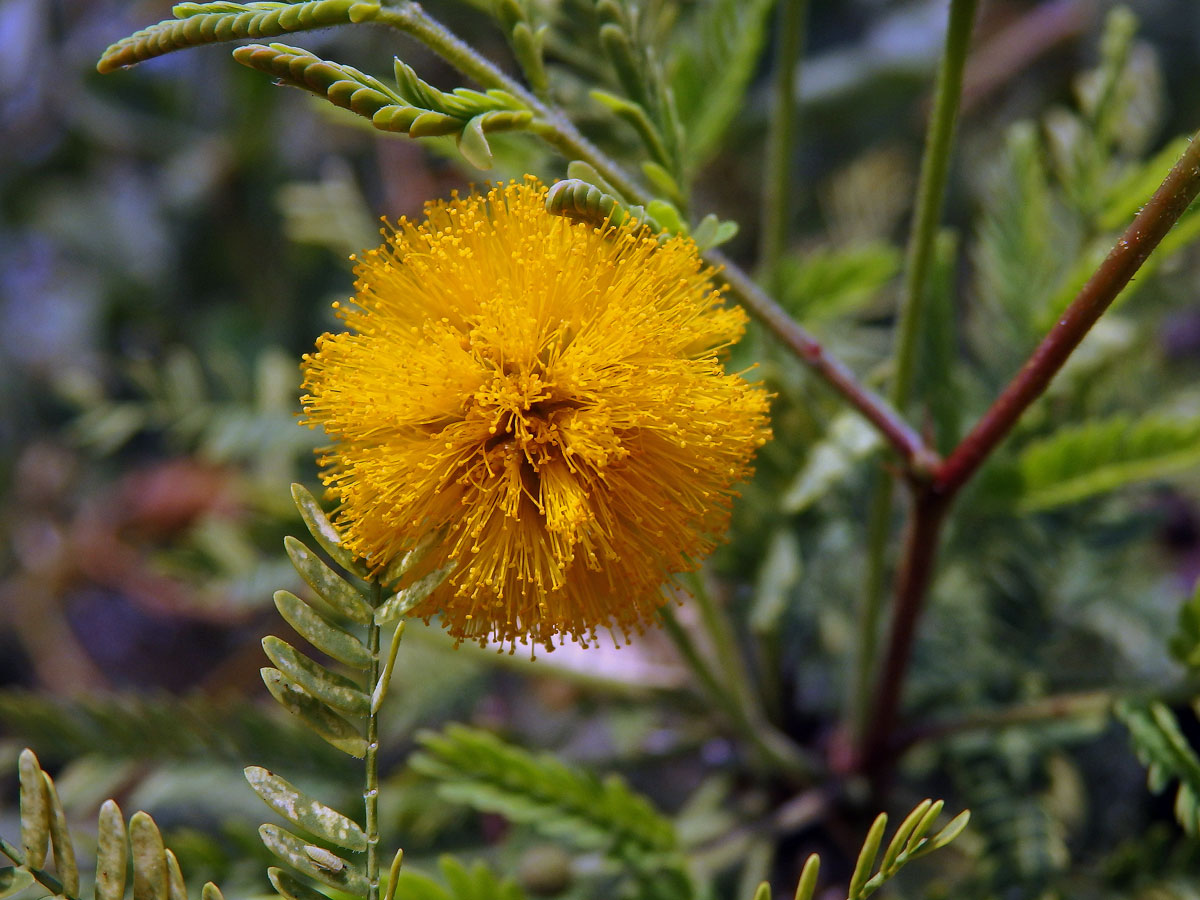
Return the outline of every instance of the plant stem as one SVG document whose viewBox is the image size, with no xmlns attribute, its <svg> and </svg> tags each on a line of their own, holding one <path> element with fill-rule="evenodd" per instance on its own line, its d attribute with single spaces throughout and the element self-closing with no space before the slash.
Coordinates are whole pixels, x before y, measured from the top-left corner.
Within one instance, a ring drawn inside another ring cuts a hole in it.
<svg viewBox="0 0 1200 900">
<path fill-rule="evenodd" d="M 368 900 L 378 900 L 380 880 L 378 797 L 379 793 L 378 762 L 379 741 L 378 730 L 378 712 L 373 703 L 367 717 L 366 751 L 364 755 L 365 783 L 363 796 L 365 809 L 366 855 L 366 875 L 368 883 Z M 373 616 L 367 627 L 367 648 L 371 655 L 368 679 L 369 691 L 373 696 L 381 675 L 380 652 L 380 627 Z M 378 609 L 384 598 L 382 583 L 373 579 L 371 583 L 371 606 Z"/>
<path fill-rule="evenodd" d="M 1200 689 L 1200 679 L 1193 675 L 1173 685 L 1150 685 L 1127 689 L 1106 689 L 1056 694 L 1001 708 L 972 713 L 959 717 L 919 722 L 897 735 L 888 751 L 898 756 L 916 744 L 979 730 L 994 730 L 1047 721 L 1107 714 L 1120 700 L 1131 699 L 1157 700 L 1170 705 L 1193 700 Z"/>
<path fill-rule="evenodd" d="M 730 293 L 757 318 L 806 365 L 862 414 L 892 446 L 904 462 L 907 469 L 920 473 L 931 471 L 937 462 L 936 454 L 888 402 L 860 382 L 844 363 L 827 353 L 819 341 L 797 323 L 741 269 L 734 265 L 718 250 L 705 252 L 704 257 L 711 265 L 721 268 L 720 276 L 730 288 Z"/>
<path fill-rule="evenodd" d="M 789 775 L 798 780 L 808 781 L 817 768 L 814 762 L 796 745 L 740 702 L 737 696 L 727 690 L 700 653 L 691 637 L 678 619 L 670 602 L 659 609 L 664 629 L 700 682 L 710 701 L 720 708 L 730 722 L 756 751 L 763 763 L 776 772 Z"/>
<path fill-rule="evenodd" d="M 77 900 L 70 895 L 65 894 L 63 885 L 58 879 L 43 870 L 26 865 L 26 858 L 22 850 L 0 837 L 0 851 L 19 867 L 26 867 L 36 881 L 49 890 L 57 897 L 65 897 L 69 900 Z"/>
<path fill-rule="evenodd" d="M 716 654 L 719 670 L 723 676 L 729 694 L 744 708 L 752 709 L 754 718 L 765 720 L 765 715 L 759 702 L 759 694 L 754 688 L 743 656 L 738 648 L 732 623 L 715 600 L 701 573 L 695 571 L 688 579 L 705 630 Z"/>
<path fill-rule="evenodd" d="M 873 769 L 884 759 L 896 722 L 901 694 L 908 670 L 916 628 L 932 578 L 941 528 L 948 505 L 947 501 L 928 489 L 920 489 L 915 493 L 906 533 L 904 553 L 898 575 L 888 649 L 875 688 L 871 714 L 861 746 L 861 763 Z"/>
<path fill-rule="evenodd" d="M 880 623 L 886 586 L 889 539 L 891 532 L 894 483 L 892 474 L 881 467 L 873 476 L 867 520 L 866 555 L 866 575 L 861 607 L 858 616 L 853 677 L 847 719 L 848 732 L 855 742 L 861 741 L 865 734 L 868 713 L 870 709 Z"/>
<path fill-rule="evenodd" d="M 901 411 L 910 402 L 915 369 L 916 352 L 925 306 L 926 290 L 945 193 L 962 89 L 964 69 L 978 0 L 952 0 L 944 52 L 938 74 L 932 112 L 927 131 L 913 223 L 907 250 L 904 288 L 896 339 L 895 370 L 891 393 L 892 403 Z"/>
<path fill-rule="evenodd" d="M 891 405 L 901 413 L 911 401 L 918 342 L 925 314 L 927 286 L 945 194 L 963 84 L 963 76 L 978 0 L 952 0 L 944 50 L 935 87 L 932 112 L 927 129 L 913 221 L 906 256 L 904 284 L 894 354 L 895 369 L 890 394 Z M 858 624 L 854 676 L 848 721 L 852 734 L 861 739 L 871 698 L 870 686 L 873 674 L 886 579 L 894 481 L 885 473 L 875 480 L 868 519 L 866 582 Z"/>
<path fill-rule="evenodd" d="M 1025 364 L 975 426 L 935 473 L 935 489 L 944 495 L 952 496 L 968 481 L 988 456 L 1010 432 L 1023 413 L 1043 392 L 1074 350 L 1131 279 L 1143 263 L 1200 192 L 1200 141 L 1195 137 L 1158 189 L 1129 225 L 1105 260 L 1084 286 L 1054 327 L 1038 346 Z"/>
<path fill-rule="evenodd" d="M 803 42 L 809 0 L 782 0 L 780 6 L 774 84 L 774 101 L 767 144 L 766 169 L 763 194 L 759 270 L 761 280 L 775 294 L 779 289 L 779 265 L 786 243 L 794 200 L 791 187 L 792 157 L 795 145 L 797 116 L 796 75 Z"/>
</svg>

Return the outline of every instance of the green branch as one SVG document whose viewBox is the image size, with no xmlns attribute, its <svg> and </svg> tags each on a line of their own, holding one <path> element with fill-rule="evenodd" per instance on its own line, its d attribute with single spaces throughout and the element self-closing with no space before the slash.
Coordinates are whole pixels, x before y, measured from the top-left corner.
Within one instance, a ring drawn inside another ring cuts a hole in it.
<svg viewBox="0 0 1200 900">
<path fill-rule="evenodd" d="M 918 341 L 924 317 L 927 286 L 945 193 L 962 89 L 964 69 L 978 0 L 952 0 L 943 58 L 936 83 L 933 110 L 928 126 L 912 229 L 907 251 L 904 285 L 894 353 L 894 373 L 890 398 L 895 409 L 903 413 L 911 399 Z M 848 722 L 852 734 L 862 738 L 871 701 L 871 688 L 885 588 L 894 481 L 885 472 L 876 479 L 867 525 L 867 575 L 860 614 Z"/>
<path fill-rule="evenodd" d="M 804 40 L 808 0 L 783 0 L 779 10 L 779 27 L 774 86 L 774 100 L 767 145 L 766 170 L 763 187 L 761 236 L 759 262 L 760 277 L 775 294 L 779 291 L 779 264 L 786 245 L 794 199 L 791 182 L 792 158 L 795 145 L 797 126 L 797 70 Z"/>
</svg>

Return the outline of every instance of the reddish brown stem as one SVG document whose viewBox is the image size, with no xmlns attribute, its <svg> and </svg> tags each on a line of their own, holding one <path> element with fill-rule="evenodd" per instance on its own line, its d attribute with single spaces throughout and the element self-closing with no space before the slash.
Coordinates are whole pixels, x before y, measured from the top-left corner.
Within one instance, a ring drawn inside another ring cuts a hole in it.
<svg viewBox="0 0 1200 900">
<path fill-rule="evenodd" d="M 949 500 L 926 487 L 917 486 L 914 491 L 901 564 L 897 578 L 889 644 L 874 693 L 873 706 L 863 744 L 860 764 L 868 770 L 877 770 L 884 761 L 896 723 L 902 691 L 909 665 L 916 628 L 933 575 L 941 528 Z"/>
<path fill-rule="evenodd" d="M 1200 140 L 1195 139 L 1045 339 L 969 434 L 943 463 L 934 467 L 932 481 L 912 480 L 913 500 L 903 558 L 898 574 L 888 650 L 875 692 L 873 714 L 858 763 L 878 776 L 886 773 L 895 748 L 893 739 L 903 687 L 907 674 L 917 625 L 932 578 L 942 523 L 955 495 L 1012 429 L 1022 414 L 1044 391 L 1056 373 L 1200 191 Z"/>
<path fill-rule="evenodd" d="M 1022 414 L 1044 391 L 1070 355 L 1135 274 L 1145 260 L 1180 217 L 1200 191 L 1200 140 L 1194 139 L 1159 188 L 1126 230 L 1108 256 L 1079 293 L 1055 326 L 1036 349 L 1024 366 L 956 449 L 935 471 L 935 489 L 951 496 L 966 483 L 993 450 L 1011 431 Z"/>
<path fill-rule="evenodd" d="M 929 474 L 940 460 L 920 436 L 886 400 L 862 384 L 847 366 L 826 352 L 820 342 L 801 326 L 745 273 L 716 250 L 704 254 L 707 261 L 720 268 L 719 277 L 729 285 L 733 295 L 804 363 L 862 414 L 881 434 L 901 457 L 908 472 Z"/>
</svg>

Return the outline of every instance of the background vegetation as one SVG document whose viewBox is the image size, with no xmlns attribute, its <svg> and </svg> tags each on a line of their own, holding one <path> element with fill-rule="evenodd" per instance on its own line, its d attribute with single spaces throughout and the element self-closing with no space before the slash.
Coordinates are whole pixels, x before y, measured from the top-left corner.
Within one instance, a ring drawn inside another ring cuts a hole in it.
<svg viewBox="0 0 1200 900">
<path fill-rule="evenodd" d="M 665 890 L 675 865 L 726 896 L 749 899 L 762 879 L 790 893 L 810 851 L 823 854 L 823 881 L 844 889 L 866 830 L 880 807 L 901 816 L 929 795 L 974 815 L 957 843 L 909 869 L 891 888 L 911 896 L 1195 896 L 1200 763 L 1193 751 L 1200 601 L 1187 601 L 1200 570 L 1199 250 L 1200 213 L 1190 212 L 966 496 L 951 523 L 908 686 L 895 777 L 878 791 L 839 764 L 841 725 L 851 693 L 878 440 L 759 329 L 736 350 L 733 367 L 755 363 L 775 394 L 774 435 L 736 512 L 729 541 L 691 591 L 712 601 L 680 608 L 681 627 L 704 632 L 698 609 L 718 617 L 729 644 L 698 646 L 742 706 L 832 771 L 815 781 L 774 772 L 659 632 L 621 648 L 564 649 L 534 661 L 452 644 L 435 628 L 410 627 L 383 720 L 381 828 L 415 871 L 458 885 L 445 851 L 513 876 L 528 895 L 580 898 Z M 106 45 L 170 13 L 165 4 L 8 0 L 0 9 L 0 406 L 0 684 L 0 772 L 15 772 L 19 748 L 31 745 L 56 779 L 68 819 L 91 822 L 103 797 L 153 813 L 189 879 L 218 881 L 229 898 L 263 895 L 269 855 L 253 832 L 264 812 L 240 772 L 249 763 L 279 769 L 341 810 L 355 809 L 359 774 L 336 751 L 263 701 L 260 636 L 282 631 L 270 594 L 304 587 L 279 549 L 284 535 L 303 533 L 286 491 L 292 481 L 315 484 L 314 434 L 296 426 L 299 355 L 333 322 L 328 303 L 350 291 L 348 253 L 375 243 L 375 217 L 418 213 L 423 202 L 485 178 L 565 174 L 565 162 L 521 136 L 492 138 L 496 167 L 485 176 L 462 161 L 449 138 L 421 143 L 372 131 L 361 120 L 231 63 L 225 47 L 169 55 L 121 75 L 98 76 L 94 63 Z M 955 444 L 1050 326 L 1200 125 L 1200 12 L 1183 3 L 1135 3 L 1136 22 L 1095 1 L 984 2 L 966 72 L 961 129 L 931 287 L 912 416 L 943 450 Z M 776 278 L 784 305 L 870 382 L 884 383 L 931 81 L 943 41 L 944 2 L 811 3 L 787 241 Z M 728 255 L 752 266 L 757 256 L 764 140 L 770 118 L 771 2 L 645 2 L 641 27 L 671 73 L 696 177 L 692 210 L 740 223 Z M 499 733 L 514 745 L 553 753 L 575 771 L 618 772 L 662 812 L 637 811 L 649 831 L 616 848 L 571 818 L 597 801 L 567 784 L 538 803 L 494 800 L 453 761 L 455 741 L 488 740 L 469 731 L 417 738 L 452 721 Z M 591 81 L 621 85 L 601 61 L 585 0 L 535 5 L 554 23 L 546 54 L 557 92 L 587 134 L 619 154 L 636 154 L 637 133 L 585 95 Z M 393 52 L 446 91 L 462 81 L 419 45 L 380 28 L 301 34 L 294 42 L 374 72 L 389 72 Z M 504 33 L 472 3 L 446 1 L 429 10 L 509 69 Z M 0 837 L 17 835 L 15 775 L 0 778 Z M 674 834 L 668 860 L 645 861 L 660 827 Z"/>
</svg>

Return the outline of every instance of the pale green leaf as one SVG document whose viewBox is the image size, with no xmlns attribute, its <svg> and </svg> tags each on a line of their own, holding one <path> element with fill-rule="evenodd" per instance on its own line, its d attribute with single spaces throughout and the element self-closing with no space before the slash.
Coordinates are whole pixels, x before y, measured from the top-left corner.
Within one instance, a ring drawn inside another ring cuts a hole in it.
<svg viewBox="0 0 1200 900">
<path fill-rule="evenodd" d="M 177 858 L 172 850 L 167 849 L 164 851 L 168 874 L 168 894 L 169 900 L 187 900 L 187 888 Z"/>
<path fill-rule="evenodd" d="M 265 667 L 260 670 L 265 684 L 272 695 L 290 712 L 297 716 L 313 731 L 333 746 L 354 757 L 361 758 L 365 755 L 366 741 L 354 726 L 302 688 L 292 683 L 277 669 Z"/>
<path fill-rule="evenodd" d="M 133 900 L 168 900 L 169 885 L 165 850 L 160 832 L 154 820 L 147 813 L 139 811 L 130 818 L 129 829 L 134 872 L 133 887 Z"/>
<path fill-rule="evenodd" d="M 120 808 L 111 798 L 101 806 L 99 813 L 96 861 L 95 892 L 96 900 L 124 900 L 128 861 L 128 834 Z"/>
<path fill-rule="evenodd" d="M 70 835 L 65 813 L 53 781 L 49 775 L 43 772 L 42 776 L 45 786 L 50 815 L 50 830 L 51 844 L 56 871 L 65 893 L 69 896 L 76 897 L 79 893 L 79 874 L 74 847 Z"/>
<path fill-rule="evenodd" d="M 336 810 L 304 793 L 282 778 L 260 767 L 252 766 L 245 769 L 245 776 L 251 787 L 267 804 L 284 818 L 315 836 L 352 852 L 364 852 L 367 848 L 367 839 L 359 825 Z"/>
<path fill-rule="evenodd" d="M 273 866 L 268 868 L 268 878 L 280 896 L 289 900 L 329 900 L 326 896 L 297 879 L 282 869 Z"/>
<path fill-rule="evenodd" d="M 32 868 L 39 869 L 44 867 L 50 841 L 51 821 L 50 807 L 42 772 L 36 756 L 31 750 L 25 749 L 20 753 L 18 769 L 19 775 L 20 831 L 27 864 Z"/>
<path fill-rule="evenodd" d="M 337 613 L 361 624 L 371 622 L 372 608 L 363 595 L 343 578 L 332 570 L 303 543 L 289 536 L 284 541 L 287 554 L 293 565 L 306 583 Z"/>
<path fill-rule="evenodd" d="M 341 536 L 313 495 L 302 484 L 294 483 L 291 487 L 292 498 L 300 515 L 311 535 L 333 560 L 344 569 L 361 576 L 367 576 L 367 571 L 341 543 Z"/>
<path fill-rule="evenodd" d="M 276 606 L 283 618 L 301 635 L 318 649 L 337 660 L 359 669 L 367 669 L 373 656 L 357 638 L 327 621 L 299 598 L 287 591 L 277 591 L 274 596 Z"/>
<path fill-rule="evenodd" d="M 996 468 L 987 478 L 993 493 L 1006 492 L 1005 502 L 1025 511 L 1040 511 L 1080 501 L 1136 482 L 1163 477 L 1200 464 L 1200 418 L 1183 418 L 1154 414 L 1137 420 L 1121 414 L 1115 417 L 1064 428 L 1023 448 L 1014 463 Z"/>
<path fill-rule="evenodd" d="M 358 867 L 339 857 L 329 854 L 337 863 L 332 865 L 327 861 L 317 862 L 309 852 L 310 845 L 284 829 L 268 824 L 259 827 L 260 838 L 271 852 L 300 872 L 332 887 L 360 897 L 367 896 L 367 878 Z"/>
<path fill-rule="evenodd" d="M 287 678 L 336 710 L 353 715 L 363 716 L 369 712 L 370 699 L 353 681 L 315 662 L 284 641 L 274 636 L 266 636 L 262 642 L 264 650 L 273 663 Z"/>
<path fill-rule="evenodd" d="M 862 895 L 863 889 L 871 875 L 876 860 L 888 819 L 886 814 L 881 813 L 874 821 L 860 851 L 849 885 L 848 894 L 849 900 L 858 900 Z"/>
<path fill-rule="evenodd" d="M 180 3 L 173 8 L 176 20 L 167 20 L 142 30 L 110 46 L 103 55 L 97 67 L 101 72 L 110 72 L 179 49 L 209 43 L 239 39 L 269 37 L 297 31 L 361 22 L 373 17 L 379 10 L 379 3 L 356 0 L 312 0 L 298 3 L 276 2 L 231 3 L 222 1 L 213 3 Z"/>
</svg>

